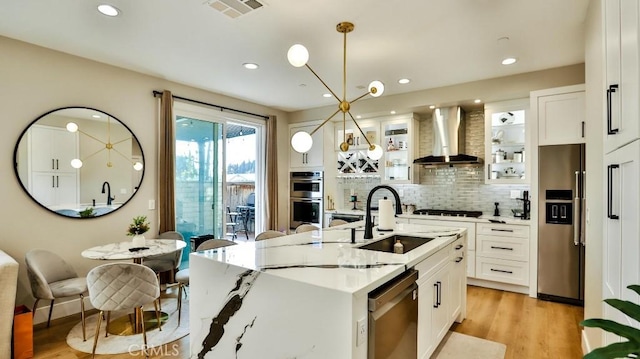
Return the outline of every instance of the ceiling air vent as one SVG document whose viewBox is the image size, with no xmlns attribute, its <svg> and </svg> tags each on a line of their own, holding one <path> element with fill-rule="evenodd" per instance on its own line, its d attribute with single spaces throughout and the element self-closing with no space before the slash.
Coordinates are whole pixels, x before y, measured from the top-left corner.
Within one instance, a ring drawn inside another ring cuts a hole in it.
<svg viewBox="0 0 640 359">
<path fill-rule="evenodd" d="M 237 18 L 243 15 L 245 15 L 255 10 L 262 8 L 264 4 L 255 0 L 217 0 L 210 3 L 209 2 L 209 6 L 232 18 Z"/>
</svg>

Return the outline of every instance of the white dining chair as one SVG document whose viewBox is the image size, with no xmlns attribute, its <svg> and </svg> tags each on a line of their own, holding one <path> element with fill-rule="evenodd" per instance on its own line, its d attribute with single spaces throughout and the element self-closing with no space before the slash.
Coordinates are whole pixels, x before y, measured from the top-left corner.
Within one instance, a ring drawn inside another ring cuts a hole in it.
<svg viewBox="0 0 640 359">
<path fill-rule="evenodd" d="M 181 264 L 182 254 L 182 249 L 170 253 L 144 258 L 143 264 L 150 268 L 159 276 L 160 273 L 169 272 L 169 283 L 175 283 L 175 274 Z M 157 237 L 160 239 L 171 239 L 184 241 L 182 234 L 176 231 L 168 231 L 162 233 Z"/>
<path fill-rule="evenodd" d="M 320 230 L 320 228 L 314 225 L 308 224 L 302 224 L 295 229 L 295 233 L 300 233 L 313 231 Z"/>
<path fill-rule="evenodd" d="M 285 233 L 273 230 L 268 230 L 259 234 L 255 237 L 255 241 L 259 241 L 267 239 L 275 238 L 287 235 Z"/>
<path fill-rule="evenodd" d="M 160 287 L 155 272 L 146 266 L 132 263 L 109 263 L 93 268 L 87 275 L 86 281 L 88 288 L 91 304 L 100 311 L 98 315 L 91 357 L 95 357 L 102 317 L 105 311 L 109 312 L 120 310 L 135 310 L 136 321 L 140 322 L 144 344 L 142 349 L 146 356 L 147 341 L 142 306 L 149 303 L 154 303 L 158 324 L 160 328 L 160 316 L 158 306 L 158 299 L 160 295 Z"/>
<path fill-rule="evenodd" d="M 84 295 L 87 291 L 86 277 L 79 277 L 73 267 L 56 254 L 47 250 L 41 249 L 34 249 L 27 252 L 25 256 L 28 277 L 30 284 L 32 295 L 36 298 L 32 311 L 34 317 L 36 312 L 38 303 L 41 299 L 46 300 L 50 300 L 50 305 L 47 323 L 49 328 L 55 299 L 76 296 L 80 296 L 81 317 L 83 336 L 83 340 L 86 340 L 85 316 L 84 301 Z"/>
</svg>

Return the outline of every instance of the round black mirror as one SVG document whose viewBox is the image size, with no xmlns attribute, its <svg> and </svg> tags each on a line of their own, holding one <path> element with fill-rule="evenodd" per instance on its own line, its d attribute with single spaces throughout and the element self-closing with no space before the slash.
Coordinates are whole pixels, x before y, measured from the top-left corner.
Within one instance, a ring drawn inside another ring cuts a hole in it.
<svg viewBox="0 0 640 359">
<path fill-rule="evenodd" d="M 59 215 L 75 218 L 94 218 L 113 212 L 125 204 L 134 196 L 142 181 L 144 173 L 144 156 L 139 142 L 130 129 L 116 118 L 102 111 L 84 107 L 69 107 L 54 110 L 44 114 L 36 119 L 23 131 L 14 151 L 14 169 L 21 186 L 32 199 L 45 208 Z"/>
</svg>

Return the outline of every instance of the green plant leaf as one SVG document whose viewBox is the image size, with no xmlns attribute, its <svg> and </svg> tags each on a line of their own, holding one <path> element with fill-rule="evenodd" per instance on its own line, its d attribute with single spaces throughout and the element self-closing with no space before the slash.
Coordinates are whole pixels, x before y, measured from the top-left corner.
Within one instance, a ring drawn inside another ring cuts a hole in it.
<svg viewBox="0 0 640 359">
<path fill-rule="evenodd" d="M 640 306 L 632 302 L 618 299 L 605 299 L 604 301 L 611 306 L 615 308 L 623 313 L 628 316 L 636 320 L 636 321 L 640 321 Z"/>
<path fill-rule="evenodd" d="M 605 347 L 598 348 L 585 355 L 583 359 L 607 359 L 622 358 L 626 357 L 630 354 L 640 351 L 640 343 L 628 341 L 629 342 L 623 342 L 613 343 Z"/>
<path fill-rule="evenodd" d="M 587 327 L 593 327 L 600 328 L 604 330 L 626 338 L 631 340 L 635 342 L 640 342 L 640 330 L 636 329 L 632 327 L 621 324 L 611 320 L 603 319 L 588 319 L 581 322 L 580 325 Z"/>
<path fill-rule="evenodd" d="M 640 285 L 630 285 L 628 286 L 627 287 L 627 288 L 633 291 L 637 294 L 640 295 Z"/>
</svg>

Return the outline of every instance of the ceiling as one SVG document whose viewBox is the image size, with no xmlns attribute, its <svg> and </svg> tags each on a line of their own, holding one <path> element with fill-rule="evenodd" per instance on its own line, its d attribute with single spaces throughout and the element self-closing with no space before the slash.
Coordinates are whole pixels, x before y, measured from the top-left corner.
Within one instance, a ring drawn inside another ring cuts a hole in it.
<svg viewBox="0 0 640 359">
<path fill-rule="evenodd" d="M 118 17 L 106 17 L 96 10 L 98 0 L 0 0 L 0 35 L 23 41 L 286 111 L 294 111 L 335 104 L 335 99 L 321 97 L 327 90 L 307 69 L 291 67 L 286 57 L 289 47 L 296 43 L 304 44 L 310 51 L 309 64 L 336 94 L 342 96 L 342 36 L 334 27 L 341 21 L 355 23 L 355 30 L 347 35 L 347 101 L 364 94 L 369 82 L 376 79 L 385 83 L 385 96 L 575 64 L 584 62 L 584 22 L 589 0 L 256 0 L 265 5 L 233 19 L 212 7 L 219 4 L 219 0 L 107 0 L 122 12 Z M 499 61 L 509 54 L 519 59 L 515 65 L 503 66 Z M 241 65 L 248 62 L 259 63 L 259 70 L 247 70 Z M 411 82 L 405 85 L 398 84 L 399 78 L 410 78 Z M 508 37 L 509 41 L 497 41 L 502 37 Z"/>
</svg>

